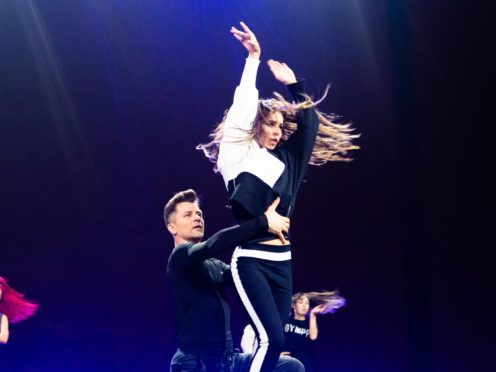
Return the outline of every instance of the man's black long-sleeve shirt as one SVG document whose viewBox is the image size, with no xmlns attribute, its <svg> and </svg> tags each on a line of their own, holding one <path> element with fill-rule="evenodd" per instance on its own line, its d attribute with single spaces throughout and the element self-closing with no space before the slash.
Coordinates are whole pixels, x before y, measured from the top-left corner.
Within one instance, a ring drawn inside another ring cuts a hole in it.
<svg viewBox="0 0 496 372">
<path fill-rule="evenodd" d="M 267 231 L 268 225 L 267 218 L 263 215 L 237 226 L 221 230 L 205 241 L 197 244 L 189 243 L 180 244 L 173 249 L 168 261 L 167 272 L 175 302 L 176 312 L 175 316 L 179 348 L 184 352 L 200 356 L 221 356 L 226 351 L 232 351 L 232 338 L 230 328 L 230 314 L 224 291 L 225 286 L 232 283 L 232 279 L 229 266 L 213 257 L 247 242 Z"/>
</svg>

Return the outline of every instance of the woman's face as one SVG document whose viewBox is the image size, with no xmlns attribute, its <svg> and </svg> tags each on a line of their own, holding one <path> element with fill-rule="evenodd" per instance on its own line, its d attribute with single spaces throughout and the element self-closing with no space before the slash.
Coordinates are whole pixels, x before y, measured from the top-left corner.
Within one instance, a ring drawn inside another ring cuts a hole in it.
<svg viewBox="0 0 496 372">
<path fill-rule="evenodd" d="M 293 308 L 295 315 L 302 316 L 306 315 L 309 310 L 309 301 L 308 297 L 304 296 L 303 296 L 299 298 L 293 306 Z"/>
<path fill-rule="evenodd" d="M 280 112 L 272 112 L 267 116 L 267 120 L 263 121 L 259 131 L 256 139 L 258 144 L 263 148 L 268 148 L 266 149 L 272 150 L 276 148 L 282 136 L 283 116 Z"/>
</svg>

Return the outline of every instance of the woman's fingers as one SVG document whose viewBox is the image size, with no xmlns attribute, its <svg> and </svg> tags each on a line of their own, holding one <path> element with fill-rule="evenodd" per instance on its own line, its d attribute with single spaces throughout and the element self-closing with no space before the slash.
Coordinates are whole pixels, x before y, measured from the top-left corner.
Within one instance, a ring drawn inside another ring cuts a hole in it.
<svg viewBox="0 0 496 372">
<path fill-rule="evenodd" d="M 271 71 L 276 79 L 281 82 L 285 84 L 290 84 L 296 82 L 296 78 L 293 71 L 291 69 L 287 64 L 278 61 L 272 60 L 268 60 L 267 63 Z"/>
<path fill-rule="evenodd" d="M 287 68 L 287 64 L 286 66 L 283 64 L 277 61 L 273 60 L 268 60 L 270 61 L 267 61 L 269 67 L 272 72 L 274 72 L 282 70 L 283 68 Z"/>
<path fill-rule="evenodd" d="M 236 34 L 241 35 L 247 37 L 251 34 L 247 32 L 244 32 L 240 30 L 233 26 L 232 26 L 230 30 L 230 32 Z"/>
<path fill-rule="evenodd" d="M 235 28 L 236 27 L 232 27 L 230 31 L 230 32 L 234 34 L 243 35 L 247 36 L 248 34 Z"/>
<path fill-rule="evenodd" d="M 274 210 L 275 210 L 278 205 L 279 205 L 280 201 L 280 197 L 277 197 L 271 204 L 268 208 Z"/>
<path fill-rule="evenodd" d="M 249 37 L 249 35 L 232 27 L 230 31 L 235 37 L 238 37 L 244 39 L 248 39 Z"/>
<path fill-rule="evenodd" d="M 282 231 L 286 233 L 289 231 L 289 226 L 290 222 L 289 218 L 285 218 L 284 222 L 283 223 Z"/>
<path fill-rule="evenodd" d="M 240 22 L 241 27 L 242 31 L 233 26 L 231 27 L 230 31 L 237 40 L 249 51 L 250 57 L 255 58 L 259 58 L 261 53 L 260 46 L 255 36 L 244 22 Z"/>
<path fill-rule="evenodd" d="M 281 231 L 279 234 L 278 232 L 278 236 L 281 242 L 285 245 L 289 244 L 288 243 L 288 241 L 287 241 Z"/>
<path fill-rule="evenodd" d="M 246 24 L 242 21 L 240 21 L 240 24 L 244 31 L 249 34 L 249 33 L 253 33 L 252 32 Z"/>
<path fill-rule="evenodd" d="M 240 36 L 236 34 L 233 33 L 233 35 L 238 41 L 242 42 L 244 39 Z"/>
<path fill-rule="evenodd" d="M 231 28 L 231 33 L 232 33 L 246 39 L 250 39 L 253 34 L 252 32 L 244 22 L 240 22 L 241 28 L 242 26 L 243 31 L 240 30 L 233 26 Z"/>
<path fill-rule="evenodd" d="M 276 61 L 275 61 L 271 59 L 270 58 L 267 62 L 267 63 L 271 69 L 276 66 Z"/>
</svg>

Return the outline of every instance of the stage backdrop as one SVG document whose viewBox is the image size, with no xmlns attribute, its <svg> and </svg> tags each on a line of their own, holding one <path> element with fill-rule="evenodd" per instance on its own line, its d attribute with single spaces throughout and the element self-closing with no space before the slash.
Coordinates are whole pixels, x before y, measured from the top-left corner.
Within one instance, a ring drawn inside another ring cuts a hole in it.
<svg viewBox="0 0 496 372">
<path fill-rule="evenodd" d="M 315 344 L 315 359 L 320 371 L 385 372 L 419 371 L 428 372 L 487 371 L 490 351 L 489 310 L 483 305 L 485 272 L 484 237 L 477 233 L 480 189 L 478 185 L 483 133 L 477 127 L 484 120 L 478 95 L 488 63 L 469 24 L 482 12 L 448 1 L 365 0 L 297 1 L 144 0 L 140 1 L 98 0 L 0 1 L 0 273 L 17 289 L 41 304 L 34 318 L 11 327 L 10 343 L 0 346 L 0 371 L 166 371 L 176 347 L 171 299 L 165 270 L 172 243 L 162 220 L 162 206 L 177 191 L 192 187 L 201 195 L 208 235 L 234 223 L 228 209 L 223 181 L 195 145 L 203 142 L 229 106 L 247 54 L 228 31 L 242 19 L 255 31 L 263 50 L 257 85 L 263 98 L 277 91 L 287 95 L 285 88 L 274 80 L 264 61 L 271 58 L 286 62 L 307 82 L 308 92 L 319 98 L 329 82 L 332 88 L 319 109 L 341 115 L 343 122 L 351 121 L 361 135 L 353 161 L 310 168 L 300 193 L 292 223 L 294 291 L 340 289 L 348 304 L 335 314 L 318 317 L 319 337 Z M 232 329 L 237 346 L 246 319 L 232 294 Z"/>
</svg>

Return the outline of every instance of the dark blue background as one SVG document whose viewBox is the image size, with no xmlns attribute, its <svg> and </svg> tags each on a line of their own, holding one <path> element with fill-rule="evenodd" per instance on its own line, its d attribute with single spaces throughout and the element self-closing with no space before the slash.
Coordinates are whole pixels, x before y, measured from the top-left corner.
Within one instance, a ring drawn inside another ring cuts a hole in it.
<svg viewBox="0 0 496 372">
<path fill-rule="evenodd" d="M 488 47 L 481 37 L 485 31 L 484 10 L 453 1 L 355 0 L 316 1 L 96 0 L 6 1 L 0 4 L 0 273 L 16 288 L 42 304 L 35 318 L 11 327 L 11 340 L 0 348 L 0 371 L 165 371 L 175 348 L 172 311 L 165 273 L 166 261 L 173 244 L 162 223 L 162 206 L 174 192 L 193 186 L 202 196 L 208 235 L 234 223 L 227 209 L 222 180 L 195 146 L 203 141 L 230 103 L 247 53 L 227 32 L 242 19 L 256 32 L 262 47 L 262 59 L 281 59 L 293 67 L 298 76 L 306 77 L 309 91 L 319 97 L 328 82 L 333 82 L 330 94 L 320 109 L 340 114 L 362 133 L 354 161 L 311 168 L 302 187 L 293 221 L 294 290 L 340 289 L 349 303 L 335 314 L 319 317 L 320 337 L 315 343 L 317 363 L 322 371 L 490 371 L 490 350 L 494 350 L 494 335 L 489 328 L 487 252 L 489 243 L 482 228 L 491 226 L 479 217 L 485 208 L 482 160 L 488 155 L 482 123 L 489 120 L 489 100 L 480 93 L 487 83 Z M 262 96 L 283 90 L 263 64 L 259 70 L 258 86 Z M 237 343 L 246 320 L 233 300 L 233 332 Z"/>
</svg>

